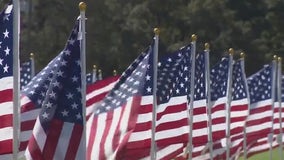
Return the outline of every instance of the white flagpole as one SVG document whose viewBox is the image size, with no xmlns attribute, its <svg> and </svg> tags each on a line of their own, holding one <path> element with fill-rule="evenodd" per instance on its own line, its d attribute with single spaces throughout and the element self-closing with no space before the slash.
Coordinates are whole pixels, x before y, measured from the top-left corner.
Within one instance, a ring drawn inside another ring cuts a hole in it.
<svg viewBox="0 0 284 160">
<path fill-rule="evenodd" d="M 16 160 L 18 156 L 19 142 L 20 122 L 19 124 L 20 116 L 20 78 L 19 67 L 20 69 L 19 60 L 19 49 L 20 29 L 20 5 L 19 0 L 13 0 L 13 159 Z"/>
<path fill-rule="evenodd" d="M 98 71 L 98 80 L 102 80 L 102 70 L 100 68 Z"/>
<path fill-rule="evenodd" d="M 278 87 L 277 85 L 278 90 L 277 93 L 279 106 L 278 110 L 279 112 L 279 124 L 280 132 L 278 136 L 279 140 L 278 142 L 279 144 L 279 149 L 280 159 L 283 160 L 283 142 L 282 138 L 283 140 L 282 134 L 283 136 L 282 125 L 282 97 L 281 99 L 282 87 L 282 58 L 280 57 L 278 57 L 277 75 L 277 83 Z"/>
<path fill-rule="evenodd" d="M 275 87 L 277 87 L 276 84 L 277 84 L 276 80 L 277 68 L 277 56 L 275 55 L 273 56 L 272 67 L 272 89 L 271 93 L 272 97 L 272 115 L 271 120 L 272 124 L 270 134 L 268 136 L 268 140 L 270 145 L 269 150 L 270 156 L 270 160 L 272 160 L 272 151 L 273 135 L 273 126 L 274 114 L 275 95 L 276 97 L 275 92 Z"/>
<path fill-rule="evenodd" d="M 31 69 L 31 78 L 34 77 L 35 73 L 35 66 L 34 57 L 34 53 L 30 53 Z"/>
<path fill-rule="evenodd" d="M 78 34 L 80 39 L 80 50 L 81 68 L 81 82 L 82 86 L 81 86 L 82 104 L 83 128 L 83 132 L 82 139 L 83 143 L 82 143 L 85 148 L 85 153 L 86 151 L 86 36 L 85 25 L 86 19 L 85 17 L 86 5 L 84 2 L 80 2 L 79 4 L 80 14 L 80 20 L 81 30 L 78 31 L 82 33 L 80 33 Z M 80 158 L 85 159 L 85 157 L 82 157 Z"/>
<path fill-rule="evenodd" d="M 208 125 L 208 143 L 210 155 L 210 160 L 213 160 L 213 145 L 212 128 L 212 117 L 211 113 L 212 111 L 211 98 L 210 81 L 210 70 L 209 57 L 210 47 L 209 43 L 205 43 L 205 69 L 206 87 L 207 103 L 207 107 Z"/>
<path fill-rule="evenodd" d="M 93 65 L 92 79 L 92 83 L 93 83 L 97 81 L 97 69 L 96 65 Z"/>
<path fill-rule="evenodd" d="M 249 109 L 250 107 L 250 101 L 249 94 L 248 85 L 246 79 L 245 70 L 245 66 L 244 61 L 245 55 L 242 51 L 240 54 L 241 59 L 241 63 L 242 71 L 243 75 L 241 76 L 243 76 L 245 80 L 246 94 L 247 92 L 248 101 Z M 245 122 L 244 127 L 243 145 L 244 151 L 244 157 L 243 155 L 244 160 L 248 159 L 247 158 L 247 144 L 246 129 L 246 124 Z"/>
<path fill-rule="evenodd" d="M 226 160 L 229 160 L 230 158 L 231 138 L 230 140 L 231 135 L 230 135 L 231 117 L 231 109 L 232 91 L 232 71 L 233 55 L 234 51 L 231 47 L 229 50 L 229 63 L 228 74 L 227 91 L 227 95 L 226 112 L 226 125 L 227 123 L 226 132 Z"/>
<path fill-rule="evenodd" d="M 115 70 L 113 70 L 113 76 L 117 76 L 117 71 Z"/>
<path fill-rule="evenodd" d="M 154 42 L 155 40 L 154 46 L 153 63 L 153 105 L 152 118 L 152 122 L 151 139 L 151 149 L 150 153 L 151 157 L 151 160 L 156 160 L 156 146 L 155 139 L 156 123 L 156 119 L 157 99 L 156 95 L 157 89 L 157 72 L 158 54 L 159 36 L 160 30 L 157 28 L 154 29 L 155 37 Z"/>
<path fill-rule="evenodd" d="M 189 154 L 188 159 L 191 160 L 192 158 L 193 146 L 192 139 L 193 141 L 192 135 L 193 137 L 193 112 L 194 92 L 194 88 L 195 70 L 195 61 L 196 47 L 196 43 L 197 37 L 194 33 L 191 38 L 192 38 L 191 47 L 192 45 L 191 52 L 191 70 L 190 77 L 191 75 L 190 84 L 190 94 L 189 115 L 188 119 L 189 127 L 189 144 L 188 148 Z"/>
</svg>

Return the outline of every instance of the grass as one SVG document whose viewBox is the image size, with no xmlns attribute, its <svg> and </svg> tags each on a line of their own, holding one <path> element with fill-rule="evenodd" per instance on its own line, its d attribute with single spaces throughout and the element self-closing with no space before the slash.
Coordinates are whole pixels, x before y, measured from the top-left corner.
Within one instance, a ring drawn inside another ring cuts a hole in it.
<svg viewBox="0 0 284 160">
<path fill-rule="evenodd" d="M 260 153 L 253 156 L 247 159 L 248 160 L 270 160 L 270 152 L 268 151 L 266 152 Z M 272 150 L 272 160 L 281 160 L 280 157 L 279 148 L 276 148 Z M 242 156 L 239 160 L 244 160 Z M 284 151 L 282 153 L 284 158 Z"/>
</svg>

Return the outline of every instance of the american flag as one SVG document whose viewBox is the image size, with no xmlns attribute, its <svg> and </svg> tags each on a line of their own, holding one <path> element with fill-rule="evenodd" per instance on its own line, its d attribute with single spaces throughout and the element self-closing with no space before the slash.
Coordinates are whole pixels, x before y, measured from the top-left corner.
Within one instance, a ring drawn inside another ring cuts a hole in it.
<svg viewBox="0 0 284 160">
<path fill-rule="evenodd" d="M 0 14 L 0 123 L 0 159 L 11 159 L 12 148 L 13 134 L 13 123 L 12 125 L 13 119 L 13 11 L 12 9 L 13 7 L 10 3 Z"/>
<path fill-rule="evenodd" d="M 113 77 L 106 78 L 102 80 L 96 81 L 95 83 L 88 85 L 87 86 L 86 105 L 86 115 L 87 121 L 91 114 L 95 112 L 96 108 L 100 103 L 103 99 L 114 86 L 116 84 L 119 77 L 120 76 L 111 76 Z"/>
<path fill-rule="evenodd" d="M 86 106 L 86 118 L 87 120 L 92 113 L 93 113 L 96 108 L 96 107 L 106 95 L 114 86 L 118 80 L 119 76 L 114 76 L 96 82 L 90 85 L 87 85 Z M 23 96 L 21 100 L 22 106 L 22 130 L 20 136 L 20 151 L 24 151 L 25 150 L 28 143 L 28 141 L 32 134 L 32 132 L 37 116 L 39 113 L 40 108 L 36 108 L 29 99 L 25 96 Z M 36 83 L 37 79 L 41 76 L 37 75 L 32 81 L 31 83 Z"/>
<path fill-rule="evenodd" d="M 83 124 L 82 106 L 81 83 L 80 51 L 80 42 L 78 39 L 79 25 L 79 21 L 77 21 L 63 51 L 56 57 L 34 78 L 32 82 L 26 86 L 22 92 L 26 101 L 22 109 L 22 131 L 29 130 L 31 129 L 24 127 L 29 126 L 29 120 L 34 120 L 34 116 L 37 116 L 32 135 L 29 139 L 27 149 L 25 154 L 27 159 L 81 159 L 85 157 L 85 147 L 82 142 Z M 34 113 L 35 109 L 39 114 Z M 29 118 L 28 116 L 32 114 Z"/>
<path fill-rule="evenodd" d="M 213 142 L 213 150 L 214 148 L 213 156 L 215 157 L 220 154 L 224 152 L 223 151 L 221 140 L 225 138 L 227 125 L 226 124 L 226 104 L 228 101 L 227 93 L 229 76 L 229 67 L 233 66 L 231 61 L 229 57 L 223 57 L 220 62 L 219 62 L 213 66 L 210 70 L 210 88 L 211 100 L 209 104 L 209 106 L 211 110 L 212 138 Z M 208 158 L 209 154 L 207 154 L 203 156 Z M 206 153 L 206 150 L 201 151 Z M 208 152 L 208 147 L 207 150 Z"/>
<path fill-rule="evenodd" d="M 230 61 L 228 57 L 223 57 L 222 60 L 211 69 L 210 77 L 211 97 L 211 103 L 212 123 L 212 134 L 213 142 L 219 141 L 221 139 L 225 138 L 226 124 L 226 109 L 227 97 L 228 77 L 229 70 L 230 64 L 231 66 Z"/>
<path fill-rule="evenodd" d="M 92 72 L 86 74 L 86 79 L 87 85 L 90 84 L 91 84 L 97 81 L 98 80 L 97 77 L 97 73 L 95 67 Z M 98 79 L 101 80 L 103 79 Z"/>
<path fill-rule="evenodd" d="M 248 151 L 249 154 L 263 150 L 263 146 L 265 149 L 265 145 L 269 145 L 267 141 L 267 137 L 272 131 L 273 106 L 274 101 L 273 96 L 273 91 L 275 79 L 272 77 L 275 72 L 275 67 L 273 63 L 272 64 L 264 66 L 262 69 L 250 77 L 248 78 L 248 82 L 250 97 L 250 113 L 247 119 L 246 125 L 247 141 L 247 146 L 249 146 Z"/>
<path fill-rule="evenodd" d="M 196 58 L 195 69 L 195 78 L 194 87 L 195 91 L 194 91 L 193 112 L 193 147 L 194 145 L 192 157 L 196 157 L 200 156 L 202 151 L 208 142 L 208 134 L 210 134 L 208 128 L 208 119 L 207 106 L 208 106 L 207 102 L 206 73 L 206 68 L 205 64 L 207 60 L 206 59 L 206 52 L 202 52 L 204 53 L 199 53 Z"/>
<path fill-rule="evenodd" d="M 183 150 L 188 141 L 188 134 L 189 130 L 188 123 L 188 116 L 187 109 L 188 97 L 190 74 L 190 58 L 191 46 L 188 45 L 175 52 L 168 55 L 161 59 L 158 65 L 158 69 L 157 96 L 158 102 L 155 139 L 157 144 L 157 159 L 169 159 L 183 153 Z M 150 153 L 151 130 L 152 112 L 151 105 L 143 107 L 139 113 L 136 126 L 133 133 L 131 134 L 124 153 L 124 159 L 130 159 L 131 156 L 134 159 L 149 159 Z"/>
<path fill-rule="evenodd" d="M 192 155 L 193 159 L 203 159 L 206 157 L 202 153 L 208 142 L 208 136 L 209 132 L 208 128 L 207 97 L 207 91 L 206 80 L 207 82 L 206 75 L 206 65 L 207 59 L 206 52 L 203 52 L 196 55 L 195 64 L 194 90 L 193 115 L 193 131 L 192 129 L 193 135 L 193 151 Z M 187 160 L 187 156 L 184 152 L 183 155 L 180 155 L 179 158 L 186 158 Z M 186 148 L 184 148 L 185 152 Z"/>
<path fill-rule="evenodd" d="M 281 95 L 281 106 L 278 100 L 277 92 L 276 93 L 275 101 L 274 105 L 273 124 L 273 130 L 275 135 L 279 135 L 281 130 L 280 127 L 280 112 L 281 110 L 282 127 L 282 133 L 284 133 L 284 128 L 283 130 L 284 124 L 284 112 L 283 108 L 284 102 L 284 76 L 281 75 L 277 75 L 277 78 L 279 77 L 281 81 L 281 86 L 278 86 L 277 84 L 276 91 L 278 91 L 278 89 L 280 89 Z"/>
<path fill-rule="evenodd" d="M 244 63 L 243 59 L 240 59 L 233 64 L 232 81 L 232 98 L 230 112 L 231 116 L 230 131 L 230 136 L 231 146 L 229 147 L 225 147 L 218 149 L 219 154 L 223 148 L 224 153 L 220 156 L 219 157 L 223 156 L 223 158 L 227 158 L 225 153 L 228 148 L 230 148 L 230 157 L 233 157 L 242 148 L 243 144 L 242 144 L 244 136 L 243 133 L 245 128 L 244 128 L 247 116 L 248 116 L 249 112 L 248 108 L 249 102 L 249 96 L 247 83 L 245 73 L 244 67 Z M 217 149 L 216 147 L 215 150 Z"/>
<path fill-rule="evenodd" d="M 89 84 L 93 83 L 93 74 L 91 73 L 87 73 L 86 76 L 86 83 Z"/>
<path fill-rule="evenodd" d="M 23 88 L 23 87 L 27 85 L 31 80 L 33 75 L 32 74 L 32 60 L 29 60 L 29 61 L 22 63 L 20 67 L 20 86 L 22 90 Z"/>
<path fill-rule="evenodd" d="M 153 103 L 152 82 L 152 65 L 153 47 L 151 46 L 146 50 L 148 51 L 142 53 L 128 68 L 122 75 L 114 87 L 105 98 L 97 107 L 96 111 L 92 114 L 87 123 L 87 136 L 87 145 L 87 159 L 124 159 L 120 157 L 125 147 L 125 144 L 128 140 L 131 133 L 132 133 L 137 121 L 137 116 L 140 110 L 144 108 L 151 108 Z"/>
</svg>

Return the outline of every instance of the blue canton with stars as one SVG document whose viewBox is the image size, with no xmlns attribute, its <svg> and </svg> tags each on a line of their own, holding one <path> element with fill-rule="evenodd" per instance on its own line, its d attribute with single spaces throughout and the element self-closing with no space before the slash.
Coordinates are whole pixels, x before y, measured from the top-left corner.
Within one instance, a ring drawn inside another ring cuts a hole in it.
<svg viewBox="0 0 284 160">
<path fill-rule="evenodd" d="M 0 78 L 11 76 L 13 75 L 13 18 L 12 5 L 8 5 L 8 7 L 0 13 Z"/>
<path fill-rule="evenodd" d="M 32 77 L 32 64 L 31 60 L 26 62 L 25 62 L 21 64 L 20 71 L 20 83 L 21 89 L 25 86 L 31 81 Z"/>
<path fill-rule="evenodd" d="M 191 46 L 189 45 L 184 47 L 173 53 L 171 53 L 163 57 L 158 64 L 158 73 L 157 88 L 157 92 L 158 104 L 160 104 L 168 102 L 171 97 L 181 96 L 185 95 L 189 95 L 188 94 L 190 87 L 190 70 L 191 62 L 190 60 Z"/>
<path fill-rule="evenodd" d="M 86 83 L 88 84 L 92 84 L 93 82 L 93 73 L 89 73 L 87 74 L 86 75 Z"/>
<path fill-rule="evenodd" d="M 205 54 L 204 52 L 202 53 L 197 54 L 196 58 L 195 67 L 195 77 L 194 90 L 195 88 L 194 96 L 194 100 L 201 100 L 206 98 L 206 92 L 205 94 L 206 88 L 205 70 Z"/>
<path fill-rule="evenodd" d="M 272 67 L 273 69 L 272 65 L 266 65 L 266 66 L 256 73 L 247 79 L 250 97 L 250 103 L 254 103 L 260 101 L 272 98 Z"/>
<path fill-rule="evenodd" d="M 35 76 L 32 80 L 23 90 L 23 94 L 29 97 L 34 103 L 37 108 L 41 107 L 41 111 L 39 117 L 41 123 L 46 132 L 49 123 L 53 118 L 61 120 L 65 122 L 76 123 L 83 124 L 82 115 L 82 108 L 81 81 L 80 53 L 80 42 L 78 39 L 79 21 L 77 20 L 72 32 L 64 49 L 60 54 L 56 57 L 39 73 Z"/>
<path fill-rule="evenodd" d="M 141 54 L 136 59 L 125 71 L 120 78 L 118 82 L 114 87 L 104 99 L 100 105 L 98 107 L 95 113 L 95 115 L 113 110 L 124 105 L 130 97 L 139 96 L 153 95 L 152 87 L 153 85 L 153 45 L 151 45 L 146 51 Z"/>
<path fill-rule="evenodd" d="M 243 99 L 247 97 L 248 97 L 246 83 L 246 77 L 244 77 L 244 72 L 242 64 L 243 60 L 239 60 L 233 65 L 232 82 L 232 100 L 238 100 Z"/>
<path fill-rule="evenodd" d="M 281 75 L 281 102 L 284 102 L 284 76 Z"/>
<path fill-rule="evenodd" d="M 229 59 L 228 57 L 224 57 L 221 61 L 211 68 L 210 77 L 211 95 L 211 99 L 214 101 L 218 99 L 226 96 L 227 88 L 228 77 L 229 65 Z"/>
</svg>

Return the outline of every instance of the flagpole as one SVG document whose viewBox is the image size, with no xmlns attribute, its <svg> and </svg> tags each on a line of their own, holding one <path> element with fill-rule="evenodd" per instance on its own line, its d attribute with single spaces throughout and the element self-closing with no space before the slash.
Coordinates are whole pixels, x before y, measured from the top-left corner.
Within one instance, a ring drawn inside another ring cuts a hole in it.
<svg viewBox="0 0 284 160">
<path fill-rule="evenodd" d="M 188 149 L 189 153 L 188 160 L 190 160 L 192 159 L 193 145 L 193 141 L 192 143 L 193 137 L 192 139 L 193 133 L 193 111 L 194 93 L 194 88 L 195 70 L 195 61 L 196 47 L 196 43 L 197 37 L 194 33 L 191 38 L 191 47 L 192 45 L 191 52 L 191 73 L 190 78 L 191 76 L 190 83 L 190 101 L 189 116 L 188 120 L 189 126 L 189 144 Z"/>
<path fill-rule="evenodd" d="M 20 79 L 19 74 L 20 76 L 19 69 L 20 68 L 19 61 L 19 49 L 20 29 L 20 5 L 19 0 L 13 0 L 13 159 L 16 160 L 18 156 L 19 143 L 19 139 L 20 123 L 19 124 L 20 116 L 20 88 Z"/>
<path fill-rule="evenodd" d="M 269 150 L 270 160 L 272 160 L 272 151 L 273 135 L 273 127 L 274 115 L 275 94 L 275 87 L 278 87 L 276 86 L 276 82 L 277 66 L 277 56 L 275 55 L 273 56 L 272 67 L 272 89 L 271 93 L 272 97 L 272 115 L 271 120 L 272 124 L 270 134 L 268 136 L 268 140 L 270 145 Z"/>
<path fill-rule="evenodd" d="M 102 80 L 102 70 L 100 68 L 98 71 L 98 80 Z"/>
<path fill-rule="evenodd" d="M 246 129 L 246 122 L 244 125 L 244 131 L 243 131 L 244 133 L 243 140 L 244 156 L 243 155 L 244 160 L 248 159 L 247 158 L 247 139 L 246 134 L 247 136 Z M 242 72 L 244 75 L 245 71 L 245 67 L 244 60 L 245 56 L 244 52 L 242 52 L 240 53 L 241 61 L 241 65 L 243 72 Z M 247 81 L 245 80 L 246 84 L 245 82 L 246 91 L 248 99 L 249 102 L 248 103 L 250 107 L 250 102 L 249 93 Z M 247 76 L 243 75 L 244 79 L 245 79 L 247 78 L 245 77 Z"/>
<path fill-rule="evenodd" d="M 81 86 L 82 104 L 83 128 L 83 132 L 82 143 L 85 148 L 85 152 L 86 150 L 86 36 L 85 25 L 86 19 L 85 17 L 86 5 L 84 2 L 80 2 L 79 4 L 80 14 L 80 20 L 81 30 L 78 31 L 82 33 L 80 34 L 78 34 L 81 41 L 80 46 L 80 50 L 81 68 L 81 82 L 82 86 Z M 85 159 L 85 157 L 82 157 L 82 159 Z"/>
<path fill-rule="evenodd" d="M 279 124 L 280 132 L 278 136 L 279 136 L 279 140 L 278 143 L 280 143 L 279 148 L 280 159 L 283 160 L 283 143 L 282 138 L 283 140 L 282 134 L 283 136 L 282 125 L 282 99 L 281 97 L 282 89 L 281 85 L 282 87 L 282 58 L 280 57 L 278 57 L 277 76 L 278 74 L 277 79 L 277 86 L 278 84 L 277 88 L 278 88 L 277 92 L 279 107 L 278 109 L 279 113 Z"/>
<path fill-rule="evenodd" d="M 152 118 L 151 143 L 151 150 L 150 154 L 151 156 L 151 160 L 156 160 L 156 145 L 155 140 L 156 122 L 156 117 L 157 111 L 156 113 L 157 105 L 157 99 L 156 95 L 157 89 L 157 70 L 158 56 L 158 52 L 159 38 L 160 30 L 157 28 L 154 29 L 155 36 L 154 41 L 155 41 L 154 46 L 153 63 L 153 105 Z"/>
<path fill-rule="evenodd" d="M 35 72 L 35 66 L 34 57 L 34 53 L 30 53 L 31 69 L 31 80 L 33 76 L 34 78 Z"/>
<path fill-rule="evenodd" d="M 207 103 L 207 107 L 208 125 L 208 132 L 209 130 L 208 137 L 208 143 L 210 155 L 210 160 L 213 160 L 213 145 L 212 128 L 212 117 L 211 112 L 212 114 L 211 98 L 210 81 L 210 70 L 209 57 L 210 47 L 209 43 L 205 43 L 205 69 L 206 87 Z"/>
<path fill-rule="evenodd" d="M 230 158 L 231 138 L 230 140 L 230 135 L 231 117 L 231 108 L 232 90 L 232 66 L 234 50 L 231 47 L 229 50 L 229 64 L 228 75 L 227 92 L 227 96 L 226 111 L 226 125 L 227 123 L 226 132 L 226 148 L 227 146 L 226 153 L 226 159 L 229 160 Z"/>
<path fill-rule="evenodd" d="M 113 70 L 113 76 L 117 76 L 117 71 L 115 70 Z"/>
<path fill-rule="evenodd" d="M 97 69 L 96 65 L 93 65 L 93 69 L 92 78 L 92 83 L 96 82 L 97 80 Z"/>
</svg>

